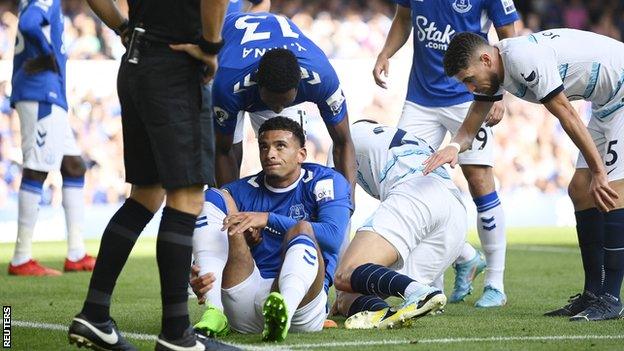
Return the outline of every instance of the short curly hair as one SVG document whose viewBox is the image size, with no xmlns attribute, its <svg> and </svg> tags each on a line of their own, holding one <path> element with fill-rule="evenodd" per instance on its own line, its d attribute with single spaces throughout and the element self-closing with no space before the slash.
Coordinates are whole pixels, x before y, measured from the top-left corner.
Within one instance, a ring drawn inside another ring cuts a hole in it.
<svg viewBox="0 0 624 351">
<path fill-rule="evenodd" d="M 264 122 L 260 127 L 258 131 L 258 135 L 261 135 L 263 132 L 275 130 L 290 131 L 298 139 L 300 143 L 300 147 L 304 147 L 306 139 L 303 128 L 300 124 L 293 120 L 282 116 L 276 116 L 278 117 L 271 118 Z"/>
<path fill-rule="evenodd" d="M 278 48 L 270 50 L 264 54 L 259 63 L 258 70 L 256 76 L 256 82 L 258 86 L 263 87 L 274 93 L 283 93 L 297 87 L 301 79 L 301 70 L 297 59 L 293 52 L 287 49 Z"/>
<path fill-rule="evenodd" d="M 481 36 L 470 32 L 462 32 L 453 37 L 446 51 L 443 62 L 445 74 L 450 77 L 457 75 L 462 70 L 468 68 L 475 51 L 483 46 L 487 46 L 488 42 Z"/>
</svg>

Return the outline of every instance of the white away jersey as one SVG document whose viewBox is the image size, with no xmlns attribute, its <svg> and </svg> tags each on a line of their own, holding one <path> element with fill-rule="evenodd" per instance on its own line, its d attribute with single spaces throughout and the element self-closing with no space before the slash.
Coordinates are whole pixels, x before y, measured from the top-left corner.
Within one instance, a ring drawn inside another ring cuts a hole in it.
<svg viewBox="0 0 624 351">
<path fill-rule="evenodd" d="M 624 44 L 608 37 L 589 32 L 571 29 L 552 29 L 521 37 L 506 39 L 495 45 L 500 50 L 505 72 L 503 88 L 518 97 L 534 103 L 543 103 L 562 91 L 572 101 L 581 99 L 592 102 L 593 115 L 599 118 L 605 118 L 624 106 L 621 86 L 624 82 Z"/>
<path fill-rule="evenodd" d="M 424 140 L 395 127 L 390 127 L 365 121 L 358 121 L 351 126 L 351 133 L 355 148 L 357 168 L 357 183 L 370 195 L 383 202 L 393 187 L 412 177 L 422 177 L 423 163 L 434 151 Z M 445 168 L 441 166 L 429 175 L 440 180 L 459 197 L 459 193 Z"/>
</svg>

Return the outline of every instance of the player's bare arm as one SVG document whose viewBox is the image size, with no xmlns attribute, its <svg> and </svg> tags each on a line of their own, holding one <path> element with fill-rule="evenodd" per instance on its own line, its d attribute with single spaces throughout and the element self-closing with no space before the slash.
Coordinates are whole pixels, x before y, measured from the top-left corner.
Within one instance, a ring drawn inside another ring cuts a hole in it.
<svg viewBox="0 0 624 351">
<path fill-rule="evenodd" d="M 377 85 L 385 89 L 387 88 L 387 84 L 386 80 L 389 73 L 389 60 L 405 43 L 408 39 L 412 30 L 411 11 L 410 9 L 399 5 L 397 5 L 397 10 L 385 43 L 383 48 L 377 58 L 373 71 L 373 76 Z"/>
<path fill-rule="evenodd" d="M 333 155 L 335 162 L 335 167 L 349 182 L 352 191 L 351 193 L 353 198 L 356 176 L 355 148 L 350 133 L 348 116 L 347 116 L 339 123 L 333 126 L 327 125 L 328 131 L 333 142 Z"/>
<path fill-rule="evenodd" d="M 497 35 L 500 40 L 508 38 L 516 37 L 515 22 L 509 24 L 494 28 L 496 29 Z"/>
<path fill-rule="evenodd" d="M 239 172 L 235 156 L 234 155 L 232 147 L 233 141 L 233 135 L 225 135 L 215 130 L 215 174 L 217 185 L 221 186 L 238 179 L 239 177 Z"/>
<path fill-rule="evenodd" d="M 467 116 L 455 136 L 447 146 L 437 151 L 422 163 L 426 165 L 423 171 L 425 175 L 448 162 L 453 169 L 458 161 L 458 154 L 470 148 L 474 138 L 489 112 L 494 102 L 482 101 L 474 101 L 471 105 Z"/>
<path fill-rule="evenodd" d="M 615 207 L 615 201 L 618 197 L 617 192 L 609 186 L 606 171 L 602 163 L 602 160 L 589 132 L 563 92 L 561 92 L 554 97 L 543 104 L 560 122 L 562 127 L 578 148 L 586 160 L 592 175 L 592 179 L 589 191 L 591 193 L 597 207 L 603 211 L 607 212 Z"/>
</svg>

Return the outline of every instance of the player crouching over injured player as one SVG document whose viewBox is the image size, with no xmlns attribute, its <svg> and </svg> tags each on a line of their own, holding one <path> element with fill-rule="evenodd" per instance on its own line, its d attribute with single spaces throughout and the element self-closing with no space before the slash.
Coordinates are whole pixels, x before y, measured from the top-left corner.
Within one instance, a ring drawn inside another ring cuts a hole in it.
<svg viewBox="0 0 624 351">
<path fill-rule="evenodd" d="M 457 258 L 464 243 L 467 227 L 466 211 L 459 192 L 443 167 L 438 168 L 428 175 L 423 175 L 423 161 L 434 152 L 425 141 L 400 129 L 384 126 L 372 121 L 363 120 L 354 123 L 351 127 L 356 153 L 357 169 L 357 182 L 367 193 L 382 202 L 370 219 L 357 232 L 342 258 L 336 273 L 335 285 L 339 291 L 337 305 L 339 312 L 349 318 L 345 322 L 345 327 L 350 329 L 393 328 L 409 325 L 413 319 L 436 312 L 445 306 L 446 298 L 440 290 L 430 286 Z M 404 298 L 403 303 L 396 308 L 390 308 L 383 298 L 393 296 Z M 411 277 L 394 271 L 408 264 Z"/>
<path fill-rule="evenodd" d="M 198 218 L 194 239 L 195 271 L 199 274 L 190 282 L 201 302 L 208 300 L 210 304 L 196 329 L 218 336 L 227 332 L 229 322 L 232 329 L 242 333 L 262 333 L 264 341 L 283 341 L 289 330 L 300 332 L 321 331 L 327 315 L 327 293 L 332 284 L 338 256 L 352 209 L 350 185 L 342 175 L 330 168 L 315 164 L 303 163 L 306 157 L 305 138 L 302 128 L 298 123 L 283 117 L 275 117 L 263 123 L 259 130 L 259 150 L 262 172 L 225 185 L 222 190 L 210 189 L 206 192 L 206 202 L 202 213 Z"/>
</svg>

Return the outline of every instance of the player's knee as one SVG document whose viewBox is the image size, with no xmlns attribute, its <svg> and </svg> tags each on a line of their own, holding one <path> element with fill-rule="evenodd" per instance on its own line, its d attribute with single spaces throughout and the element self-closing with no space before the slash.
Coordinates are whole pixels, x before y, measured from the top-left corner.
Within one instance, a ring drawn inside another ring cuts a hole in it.
<svg viewBox="0 0 624 351">
<path fill-rule="evenodd" d="M 303 234 L 313 237 L 314 237 L 314 232 L 312 227 L 310 223 L 306 221 L 298 221 L 297 223 L 288 230 L 287 235 L 288 239 L 298 235 Z"/>
<path fill-rule="evenodd" d="M 159 209 L 164 201 L 165 197 L 165 192 L 160 185 L 148 186 L 139 186 L 133 185 L 131 191 L 130 198 L 138 202 L 150 211 L 154 213 Z"/>
<path fill-rule="evenodd" d="M 470 188 L 472 193 L 484 194 L 493 191 L 494 187 L 494 181 L 493 177 L 492 168 L 488 166 L 472 165 L 462 166 L 462 170 Z"/>
<path fill-rule="evenodd" d="M 354 267 L 340 265 L 336 271 L 334 278 L 334 284 L 336 289 L 341 291 L 348 292 L 352 292 L 351 283 L 351 275 L 354 269 Z"/>
<path fill-rule="evenodd" d="M 61 165 L 61 173 L 63 177 L 69 177 L 76 178 L 84 176 L 86 171 L 86 166 L 82 157 L 78 156 L 64 156 Z"/>
<path fill-rule="evenodd" d="M 204 199 L 203 186 L 192 186 L 173 190 L 167 190 L 167 206 L 171 207 L 177 210 L 195 215 L 199 215 L 203 207 Z"/>
<path fill-rule="evenodd" d="M 38 171 L 30 169 L 23 169 L 22 175 L 23 179 L 27 179 L 37 181 L 43 183 L 47 177 L 47 172 Z"/>
</svg>

